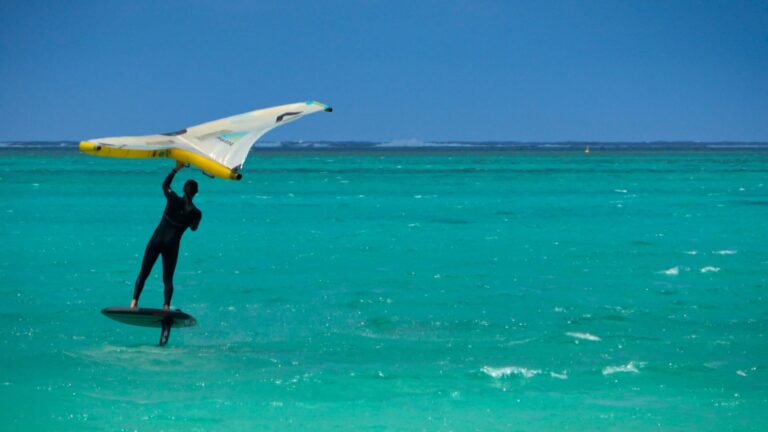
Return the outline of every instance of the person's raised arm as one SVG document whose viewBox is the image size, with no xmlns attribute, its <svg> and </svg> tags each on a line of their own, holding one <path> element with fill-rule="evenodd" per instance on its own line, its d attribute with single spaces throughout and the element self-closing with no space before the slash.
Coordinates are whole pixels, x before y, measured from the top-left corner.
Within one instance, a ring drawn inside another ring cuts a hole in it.
<svg viewBox="0 0 768 432">
<path fill-rule="evenodd" d="M 163 192 L 166 197 L 169 197 L 173 192 L 171 188 L 171 183 L 175 175 L 178 171 L 184 167 L 183 163 L 179 161 L 176 161 L 176 165 L 174 169 L 169 174 L 164 181 L 162 185 Z"/>
</svg>

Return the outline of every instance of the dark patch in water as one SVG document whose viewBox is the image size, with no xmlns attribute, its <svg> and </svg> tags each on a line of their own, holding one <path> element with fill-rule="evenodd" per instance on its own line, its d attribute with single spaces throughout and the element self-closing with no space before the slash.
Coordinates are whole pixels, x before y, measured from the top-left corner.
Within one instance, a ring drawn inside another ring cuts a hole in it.
<svg viewBox="0 0 768 432">
<path fill-rule="evenodd" d="M 768 206 L 768 201 L 760 200 L 741 200 L 739 201 L 735 201 L 735 203 L 746 205 L 755 206 Z"/>
<path fill-rule="evenodd" d="M 469 221 L 457 219 L 434 219 L 429 222 L 437 223 L 450 224 L 467 224 L 470 222 Z"/>
<path fill-rule="evenodd" d="M 624 339 L 628 341 L 645 341 L 658 342 L 662 341 L 662 339 L 653 337 L 643 336 L 635 336 L 629 335 L 631 336 L 626 336 Z"/>
<path fill-rule="evenodd" d="M 377 316 L 370 318 L 365 321 L 367 327 L 371 328 L 372 330 L 389 331 L 393 331 L 396 327 L 394 321 L 388 317 L 384 316 Z"/>
</svg>

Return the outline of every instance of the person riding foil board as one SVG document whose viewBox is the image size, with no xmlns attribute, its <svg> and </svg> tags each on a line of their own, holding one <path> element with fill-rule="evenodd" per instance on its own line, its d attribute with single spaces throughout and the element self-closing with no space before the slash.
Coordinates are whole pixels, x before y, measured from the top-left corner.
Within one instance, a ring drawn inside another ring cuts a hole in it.
<svg viewBox="0 0 768 432">
<path fill-rule="evenodd" d="M 184 195 L 180 198 L 171 188 L 171 183 L 176 173 L 184 167 L 183 163 L 177 161 L 176 166 L 161 185 L 167 201 L 161 221 L 155 230 L 147 245 L 143 259 L 141 269 L 135 284 L 134 292 L 130 307 L 137 308 L 139 299 L 145 283 L 159 255 L 162 255 L 164 294 L 163 310 L 169 310 L 174 288 L 172 283 L 178 256 L 181 238 L 187 227 L 196 232 L 203 213 L 191 202 L 198 191 L 198 183 L 194 180 L 188 180 L 184 185 L 183 189 Z"/>
</svg>

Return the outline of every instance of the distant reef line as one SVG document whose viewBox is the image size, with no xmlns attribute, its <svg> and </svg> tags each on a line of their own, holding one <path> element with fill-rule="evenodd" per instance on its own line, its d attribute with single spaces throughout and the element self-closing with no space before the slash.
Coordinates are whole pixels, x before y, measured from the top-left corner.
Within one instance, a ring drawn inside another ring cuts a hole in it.
<svg viewBox="0 0 768 432">
<path fill-rule="evenodd" d="M 489 150 L 631 150 L 657 149 L 680 150 L 715 149 L 759 149 L 768 150 L 768 142 L 752 141 L 658 141 L 636 142 L 599 142 L 577 141 L 539 142 L 513 141 L 425 141 L 409 139 L 389 141 L 328 141 L 320 140 L 290 141 L 258 141 L 251 151 L 288 150 L 346 150 L 350 151 L 371 150 L 417 150 L 421 149 L 434 150 L 438 149 L 457 150 L 464 149 Z M 79 141 L 0 141 L 0 149 L 46 149 L 77 150 Z"/>
</svg>

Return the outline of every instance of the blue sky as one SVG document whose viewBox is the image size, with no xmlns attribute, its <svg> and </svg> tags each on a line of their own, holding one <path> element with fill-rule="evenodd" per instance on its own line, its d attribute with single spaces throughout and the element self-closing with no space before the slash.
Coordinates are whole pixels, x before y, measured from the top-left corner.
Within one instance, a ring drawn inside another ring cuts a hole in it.
<svg viewBox="0 0 768 432">
<path fill-rule="evenodd" d="M 76 140 L 94 137 L 164 132 L 262 107 L 312 99 L 334 105 L 334 114 L 319 114 L 269 133 L 267 140 L 497 140 L 540 141 L 753 140 L 768 141 L 768 2 L 728 1 L 409 1 L 77 1 L 55 2 L 0 0 L 0 140 Z"/>
</svg>

